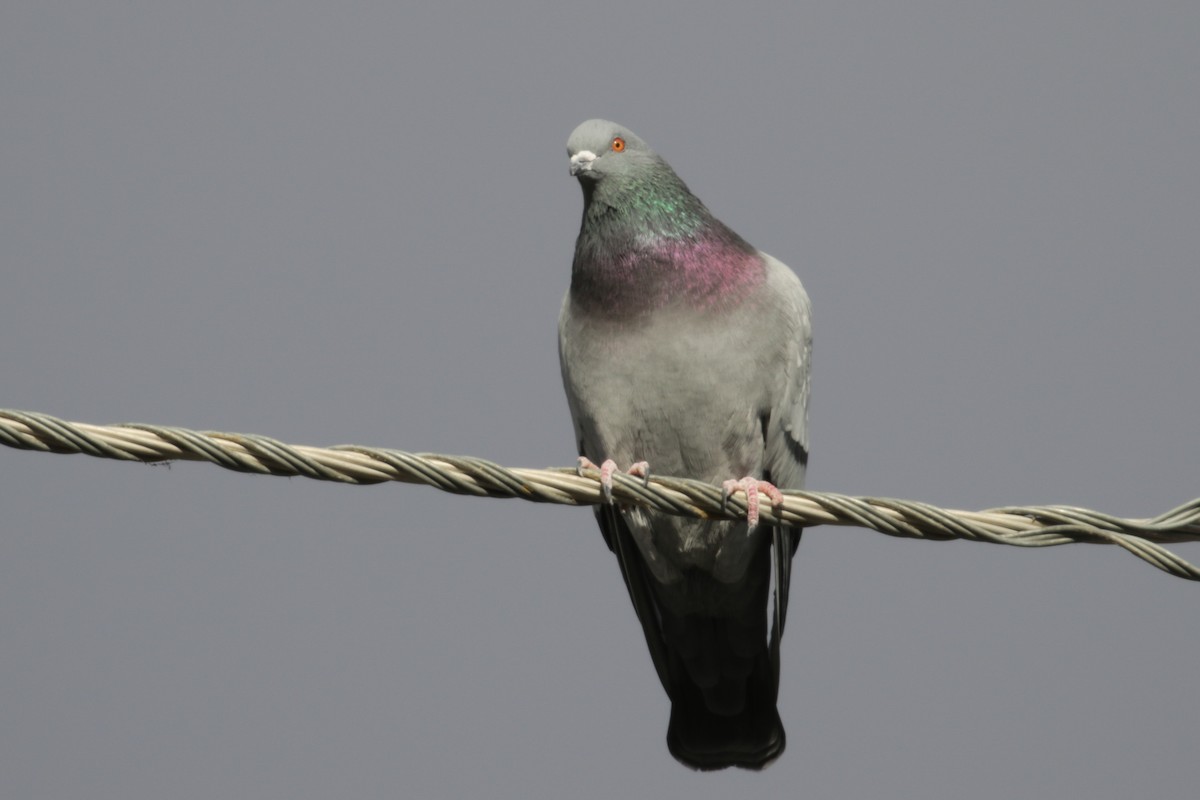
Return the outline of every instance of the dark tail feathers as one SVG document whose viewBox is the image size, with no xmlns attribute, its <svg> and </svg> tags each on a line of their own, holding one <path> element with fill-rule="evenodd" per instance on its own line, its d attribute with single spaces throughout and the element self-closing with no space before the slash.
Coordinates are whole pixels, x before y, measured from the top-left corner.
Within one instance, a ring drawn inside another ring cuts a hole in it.
<svg viewBox="0 0 1200 800">
<path fill-rule="evenodd" d="M 766 643 L 759 637 L 757 650 L 740 659 L 727 649 L 720 654 L 723 668 L 713 673 L 685 657 L 677 665 L 669 692 L 673 703 L 667 736 L 668 749 L 676 759 L 691 768 L 706 771 L 734 767 L 756 770 L 764 768 L 784 751 L 786 742 L 785 732 L 776 707 L 777 684 Z M 725 620 L 704 620 L 722 629 Z M 741 670 L 736 667 L 738 661 L 745 665 Z M 677 650 L 674 655 L 678 658 L 683 654 Z"/>
</svg>

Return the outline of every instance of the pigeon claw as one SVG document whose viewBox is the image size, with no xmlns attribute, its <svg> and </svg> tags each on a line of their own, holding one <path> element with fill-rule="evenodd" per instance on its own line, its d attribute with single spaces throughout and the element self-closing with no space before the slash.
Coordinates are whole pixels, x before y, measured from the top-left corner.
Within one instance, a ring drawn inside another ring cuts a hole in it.
<svg viewBox="0 0 1200 800">
<path fill-rule="evenodd" d="M 585 456 L 579 456 L 577 464 L 577 474 L 582 476 L 585 469 L 598 470 L 600 474 L 599 478 L 605 503 L 609 505 L 613 505 L 613 476 L 617 469 L 616 463 L 611 459 L 606 459 L 602 464 L 598 466 Z M 649 466 L 647 461 L 635 462 L 627 471 L 627 474 L 642 478 L 644 486 L 649 484 Z"/>
<path fill-rule="evenodd" d="M 647 461 L 639 461 L 630 466 L 626 473 L 632 476 L 641 477 L 643 480 L 643 486 L 649 486 L 650 474 L 649 465 Z"/>
<path fill-rule="evenodd" d="M 779 509 L 785 500 L 779 489 L 769 482 L 763 481 L 748 476 L 738 480 L 732 479 L 724 481 L 722 485 L 722 507 L 724 508 L 730 496 L 740 490 L 746 495 L 748 532 L 753 531 L 757 526 L 759 519 L 759 496 L 760 492 L 769 498 L 773 509 Z"/>
</svg>

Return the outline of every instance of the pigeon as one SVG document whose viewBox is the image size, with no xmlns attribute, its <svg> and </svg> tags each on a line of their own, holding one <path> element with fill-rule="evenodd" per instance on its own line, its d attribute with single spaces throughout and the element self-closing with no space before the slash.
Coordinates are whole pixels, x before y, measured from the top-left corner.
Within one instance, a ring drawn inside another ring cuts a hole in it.
<svg viewBox="0 0 1200 800">
<path fill-rule="evenodd" d="M 787 739 L 777 708 L 781 638 L 786 616 L 791 564 L 802 530 L 757 524 L 760 491 L 775 505 L 782 501 L 777 489 L 801 489 L 808 457 L 807 416 L 811 344 L 810 303 L 799 279 L 785 264 L 751 246 L 713 215 L 658 154 L 628 128 L 596 118 L 580 124 L 568 138 L 569 170 L 582 186 L 584 205 L 568 289 L 559 318 L 560 363 L 582 470 L 603 461 L 599 475 L 609 501 L 595 510 L 605 542 L 615 555 L 659 677 L 672 705 L 666 742 L 679 762 L 696 770 L 761 769 L 782 754 Z M 728 494 L 745 494 L 746 520 L 700 520 L 612 504 L 612 476 L 615 469 L 690 478 L 723 485 Z"/>
</svg>

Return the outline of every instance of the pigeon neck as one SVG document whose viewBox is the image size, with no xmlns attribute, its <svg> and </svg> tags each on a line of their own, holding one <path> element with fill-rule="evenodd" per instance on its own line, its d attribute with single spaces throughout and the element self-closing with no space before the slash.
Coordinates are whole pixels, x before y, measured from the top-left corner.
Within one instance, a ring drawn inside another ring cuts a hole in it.
<svg viewBox="0 0 1200 800">
<path fill-rule="evenodd" d="M 670 192 L 646 183 L 629 183 L 614 190 L 601 185 L 585 186 L 585 208 L 572 271 L 571 299 L 581 311 L 626 318 L 670 307 L 716 310 L 733 306 L 747 295 L 745 290 L 765 279 L 764 264 L 753 247 L 715 218 L 676 177 Z"/>
</svg>

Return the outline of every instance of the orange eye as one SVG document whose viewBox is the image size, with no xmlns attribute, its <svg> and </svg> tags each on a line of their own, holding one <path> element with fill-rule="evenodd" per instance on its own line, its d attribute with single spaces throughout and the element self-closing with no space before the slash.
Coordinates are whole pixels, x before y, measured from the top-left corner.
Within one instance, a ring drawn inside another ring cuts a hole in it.
<svg viewBox="0 0 1200 800">
<path fill-rule="evenodd" d="M 612 152 L 622 152 L 626 146 L 625 140 L 623 138 L 618 136 L 613 138 L 611 145 Z"/>
</svg>

